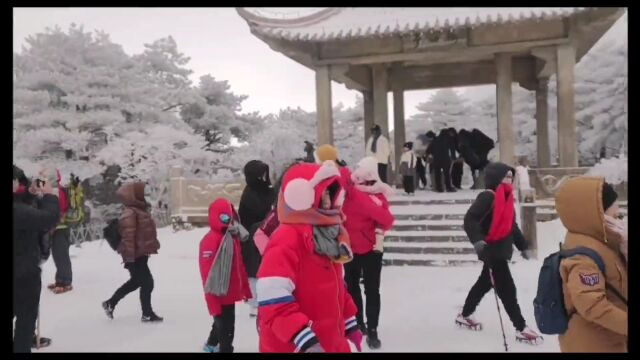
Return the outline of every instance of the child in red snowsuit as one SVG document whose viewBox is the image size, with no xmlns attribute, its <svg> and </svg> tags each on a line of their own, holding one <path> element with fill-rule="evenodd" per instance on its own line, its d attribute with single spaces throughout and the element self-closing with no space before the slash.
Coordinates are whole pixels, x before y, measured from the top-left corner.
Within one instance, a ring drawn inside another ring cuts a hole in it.
<svg viewBox="0 0 640 360">
<path fill-rule="evenodd" d="M 344 217 L 340 211 L 345 195 L 339 180 L 340 173 L 334 162 L 327 161 L 323 165 L 311 164 L 298 164 L 289 169 L 284 176 L 277 207 L 280 224 L 266 247 L 258 276 L 257 291 L 259 308 L 258 313 L 260 341 L 260 352 L 351 352 L 347 339 L 360 351 L 362 336 L 355 319 L 356 309 L 343 280 L 343 263 L 351 260 L 353 256 L 349 244 L 348 236 L 342 225 Z"/>
<path fill-rule="evenodd" d="M 242 233 L 239 229 L 240 225 L 238 216 L 233 206 L 228 200 L 220 198 L 214 201 L 209 208 L 209 222 L 211 230 L 207 233 L 200 243 L 199 258 L 200 271 L 205 292 L 205 298 L 209 312 L 215 318 L 208 340 L 204 347 L 205 352 L 233 352 L 233 343 L 235 320 L 235 302 L 250 299 L 252 295 L 243 262 L 240 242 Z M 212 268 L 220 261 L 218 265 L 227 269 L 215 274 Z M 218 288 L 223 283 L 228 284 L 225 291 Z M 229 242 L 225 248 L 225 240 Z"/>
</svg>

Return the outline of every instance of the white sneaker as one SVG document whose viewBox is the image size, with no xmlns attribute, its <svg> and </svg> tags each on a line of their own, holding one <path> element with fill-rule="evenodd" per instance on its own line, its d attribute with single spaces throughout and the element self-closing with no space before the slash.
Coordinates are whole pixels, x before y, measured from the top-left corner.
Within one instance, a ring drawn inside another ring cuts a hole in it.
<svg viewBox="0 0 640 360">
<path fill-rule="evenodd" d="M 482 330 L 482 323 L 481 323 L 476 320 L 471 316 L 465 317 L 460 313 L 457 317 L 455 321 L 457 325 L 465 327 L 472 330 L 478 330 L 476 331 Z"/>
<path fill-rule="evenodd" d="M 543 337 L 541 336 L 536 332 L 528 327 L 526 327 L 521 331 L 517 331 L 516 334 L 516 340 L 520 342 L 524 342 L 536 345 L 543 341 Z"/>
<path fill-rule="evenodd" d="M 250 317 L 256 317 L 257 315 L 257 308 L 251 307 L 250 306 L 250 311 L 249 313 Z"/>
</svg>

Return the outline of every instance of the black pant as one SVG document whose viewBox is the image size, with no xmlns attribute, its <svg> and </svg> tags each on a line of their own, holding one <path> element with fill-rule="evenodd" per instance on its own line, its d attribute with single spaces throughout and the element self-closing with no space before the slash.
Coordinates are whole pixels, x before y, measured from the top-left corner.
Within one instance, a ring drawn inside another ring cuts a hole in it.
<svg viewBox="0 0 640 360">
<path fill-rule="evenodd" d="M 235 305 L 221 305 L 222 312 L 221 315 L 214 317 L 214 321 L 206 344 L 213 346 L 220 345 L 219 350 L 222 353 L 232 353 L 234 349 L 233 343 L 235 328 Z"/>
<path fill-rule="evenodd" d="M 463 308 L 462 315 L 467 316 L 472 315 L 477 306 L 485 294 L 491 290 L 492 286 L 489 269 L 492 268 L 497 293 L 502 302 L 505 309 L 516 330 L 522 331 L 526 325 L 519 306 L 516 295 L 516 289 L 508 264 L 507 260 L 495 260 L 489 264 L 485 263 L 481 273 L 475 284 L 472 287 L 467 297 Z"/>
<path fill-rule="evenodd" d="M 118 289 L 117 289 L 109 301 L 114 307 L 123 298 L 128 294 L 140 288 L 140 299 L 143 315 L 150 316 L 153 312 L 151 304 L 151 294 L 154 287 L 154 281 L 147 264 L 149 256 L 143 256 L 136 259 L 134 263 L 131 263 L 126 266 L 130 274 L 131 278 Z"/>
<path fill-rule="evenodd" d="M 421 187 L 426 187 L 427 183 L 426 174 L 426 168 L 422 167 L 424 168 L 416 168 L 418 180 L 418 185 Z"/>
<path fill-rule="evenodd" d="M 455 162 L 452 164 L 451 173 L 451 179 L 453 187 L 460 189 L 461 189 L 461 184 L 463 173 L 463 165 L 465 165 L 461 162 Z"/>
<path fill-rule="evenodd" d="M 70 232 L 69 228 L 64 228 L 62 229 L 56 229 L 53 234 L 52 239 L 52 254 L 56 270 L 55 281 L 57 285 L 66 286 L 72 284 L 72 267 L 69 253 L 70 243 Z"/>
<path fill-rule="evenodd" d="M 362 273 L 364 280 L 364 290 L 366 298 L 366 316 L 368 329 L 377 329 L 378 325 L 380 310 L 380 293 L 379 293 L 383 253 L 372 251 L 364 255 L 355 254 L 352 261 L 344 265 L 345 273 L 345 280 L 347 284 L 348 290 L 353 299 L 358 311 L 356 316 L 358 324 L 364 325 L 363 312 L 363 305 L 360 287 L 360 277 Z"/>
<path fill-rule="evenodd" d="M 447 162 L 443 163 L 434 163 L 434 174 L 436 185 L 436 191 L 441 192 L 445 190 L 449 190 L 452 189 L 450 172 L 451 170 L 451 162 Z M 445 183 L 443 187 L 442 181 L 442 177 L 444 174 L 444 179 Z"/>
<path fill-rule="evenodd" d="M 415 189 L 415 183 L 414 176 L 403 176 L 403 187 L 405 192 L 411 194 L 409 193 L 414 193 Z"/>
<path fill-rule="evenodd" d="M 387 183 L 387 169 L 388 165 L 386 164 L 378 163 L 378 173 L 380 178 L 382 182 Z"/>
<path fill-rule="evenodd" d="M 40 274 L 36 274 L 17 278 L 14 278 L 13 291 L 13 314 L 16 319 L 15 324 L 13 351 L 21 353 L 30 353 L 37 321 L 40 297 L 41 289 L 41 281 Z"/>
</svg>

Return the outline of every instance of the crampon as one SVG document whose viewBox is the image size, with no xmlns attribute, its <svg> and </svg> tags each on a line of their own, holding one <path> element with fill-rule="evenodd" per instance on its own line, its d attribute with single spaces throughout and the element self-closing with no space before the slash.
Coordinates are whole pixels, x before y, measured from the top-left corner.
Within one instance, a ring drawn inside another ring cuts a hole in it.
<svg viewBox="0 0 640 360">
<path fill-rule="evenodd" d="M 463 317 L 462 314 L 459 314 L 456 319 L 455 322 L 458 327 L 466 328 L 472 330 L 477 331 L 481 331 L 482 329 L 482 324 L 471 317 Z"/>
</svg>

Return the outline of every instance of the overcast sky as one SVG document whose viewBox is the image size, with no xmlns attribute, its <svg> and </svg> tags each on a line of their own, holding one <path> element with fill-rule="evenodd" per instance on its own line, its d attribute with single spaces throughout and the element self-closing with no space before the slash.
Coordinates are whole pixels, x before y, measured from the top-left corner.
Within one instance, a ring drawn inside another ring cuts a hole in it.
<svg viewBox="0 0 640 360">
<path fill-rule="evenodd" d="M 219 80 L 228 80 L 234 93 L 250 95 L 243 105 L 243 111 L 259 111 L 264 114 L 277 111 L 288 106 L 295 107 L 299 106 L 308 111 L 315 111 L 315 77 L 312 71 L 281 54 L 272 50 L 264 43 L 252 35 L 247 24 L 237 13 L 234 8 L 14 8 L 13 50 L 19 52 L 27 35 L 45 31 L 46 27 L 60 26 L 65 31 L 72 22 L 84 26 L 86 30 L 103 30 L 111 36 L 112 41 L 122 46 L 129 55 L 143 52 L 143 44 L 170 35 L 176 40 L 179 50 L 192 59 L 187 66 L 194 71 L 192 78 L 195 84 L 200 76 L 209 73 Z M 430 91 L 413 91 L 405 93 L 405 116 L 414 115 L 416 104 L 429 98 Z M 353 105 L 357 92 L 348 90 L 342 84 L 333 83 L 333 104 L 340 102 L 346 105 Z M 626 14 L 610 30 L 601 40 L 627 38 Z M 485 87 L 481 89 L 476 88 L 468 92 L 469 96 L 477 97 L 493 89 Z M 290 11 L 293 8 L 270 8 L 267 12 Z M 389 105 L 391 111 L 392 104 L 390 100 Z"/>
</svg>

